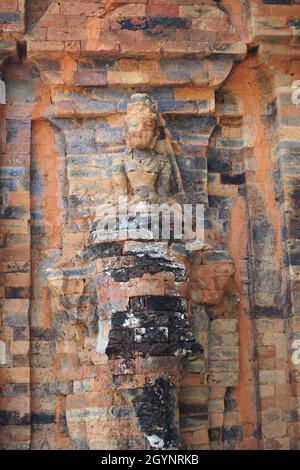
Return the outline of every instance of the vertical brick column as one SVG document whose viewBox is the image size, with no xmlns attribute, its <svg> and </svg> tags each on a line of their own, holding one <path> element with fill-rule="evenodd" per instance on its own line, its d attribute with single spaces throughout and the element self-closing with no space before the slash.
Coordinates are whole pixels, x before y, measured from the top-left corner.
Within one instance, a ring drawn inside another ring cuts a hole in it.
<svg viewBox="0 0 300 470">
<path fill-rule="evenodd" d="M 20 40 L 25 28 L 25 2 L 21 0 L 3 0 L 0 6 L 0 18 L 1 44 L 0 58 L 2 78 L 6 83 L 8 105 L 4 104 L 3 88 L 1 85 L 0 126 L 0 228 L 0 252 L 1 274 L 0 309 L 0 406 L 0 446 L 5 449 L 28 449 L 30 445 L 30 384 L 29 339 L 30 267 L 30 187 L 29 175 L 31 122 L 25 107 L 21 106 L 22 98 L 15 100 L 20 104 L 15 107 L 10 104 L 15 101 L 11 94 L 12 77 L 6 75 L 8 56 L 17 57 L 16 41 Z"/>
<path fill-rule="evenodd" d="M 30 149 L 31 121 L 27 117 L 26 106 L 9 104 L 2 107 L 1 126 L 1 165 L 0 169 L 1 187 L 1 214 L 0 218 L 1 232 L 1 267 L 3 286 L 1 292 L 1 335 L 2 347 L 6 349 L 2 359 L 0 375 L 1 387 L 1 438 L 2 446 L 7 449 L 27 449 L 30 445 L 30 392 L 29 329 L 30 283 L 30 192 Z"/>
<path fill-rule="evenodd" d="M 286 418 L 290 411 L 290 396 L 288 384 L 287 358 L 287 316 L 289 316 L 287 298 L 287 284 L 282 243 L 283 228 L 281 222 L 281 214 L 280 201 L 278 197 L 278 177 L 275 170 L 275 163 L 272 152 L 272 134 L 271 130 L 272 118 L 267 102 L 272 99 L 269 88 L 264 95 L 257 87 L 259 79 L 259 73 L 252 82 L 256 97 L 256 105 L 260 112 L 254 111 L 255 120 L 258 126 L 256 131 L 253 162 L 249 163 L 249 170 L 247 174 L 247 184 L 250 225 L 250 245 L 251 249 L 250 262 L 250 296 L 251 314 L 254 318 L 255 346 L 255 362 L 258 397 L 258 416 L 259 444 L 264 449 L 288 449 L 289 445 Z M 250 198 L 256 194 L 255 199 Z"/>
<path fill-rule="evenodd" d="M 299 354 L 293 354 L 297 348 L 297 343 L 300 339 L 300 285 L 299 281 L 300 259 L 299 241 L 300 227 L 299 219 L 300 211 L 299 199 L 300 195 L 299 175 L 300 159 L 300 106 L 293 98 L 295 89 L 292 85 L 290 76 L 285 78 L 291 82 L 289 86 L 278 86 L 275 91 L 278 116 L 278 129 L 275 136 L 274 157 L 276 164 L 276 175 L 278 179 L 278 197 L 280 201 L 281 213 L 281 222 L 283 229 L 284 271 L 288 285 L 286 300 L 289 307 L 287 320 L 282 326 L 282 341 L 275 344 L 277 355 L 288 365 L 285 377 L 286 384 L 282 385 L 280 399 L 284 400 L 285 408 L 287 409 L 288 423 L 282 423 L 281 427 L 286 424 L 290 447 L 294 449 L 300 449 L 300 375 Z M 296 71 L 295 79 L 300 78 Z M 297 70 L 297 61 L 293 69 Z"/>
<path fill-rule="evenodd" d="M 271 81 L 257 65 L 257 58 L 249 55 L 247 77 L 243 75 L 243 65 L 241 68 L 239 80 L 246 80 L 250 91 L 240 94 L 243 110 L 251 116 L 251 122 L 244 119 L 244 129 L 245 141 L 251 141 L 251 148 L 244 152 L 245 158 L 246 179 L 245 189 L 249 221 L 248 262 L 249 290 L 249 316 L 253 330 L 253 351 L 249 358 L 255 395 L 256 433 L 258 446 L 264 449 L 288 449 L 290 445 L 287 416 L 291 417 L 292 405 L 287 366 L 289 359 L 289 287 L 285 251 L 285 225 L 282 215 L 282 181 L 273 149 L 282 130 L 279 126 L 277 105 Z M 272 78 L 276 79 L 276 72 L 272 70 Z M 265 80 L 262 88 L 260 84 L 263 76 Z"/>
</svg>

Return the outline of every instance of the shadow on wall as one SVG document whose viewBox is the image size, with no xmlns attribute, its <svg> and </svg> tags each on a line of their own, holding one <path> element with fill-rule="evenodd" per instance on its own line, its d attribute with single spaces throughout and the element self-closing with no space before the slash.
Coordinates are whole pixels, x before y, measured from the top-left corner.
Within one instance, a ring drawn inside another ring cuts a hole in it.
<svg viewBox="0 0 300 470">
<path fill-rule="evenodd" d="M 53 0 L 26 0 L 25 7 L 25 18 L 26 30 L 27 32 L 31 32 L 34 28 L 37 23 L 40 19 L 45 13 L 48 9 Z"/>
</svg>

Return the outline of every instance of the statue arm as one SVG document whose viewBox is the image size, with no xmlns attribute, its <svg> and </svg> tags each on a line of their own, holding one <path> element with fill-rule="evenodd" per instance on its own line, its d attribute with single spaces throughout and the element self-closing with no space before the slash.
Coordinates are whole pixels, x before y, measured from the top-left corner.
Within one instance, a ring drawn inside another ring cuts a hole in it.
<svg viewBox="0 0 300 470">
<path fill-rule="evenodd" d="M 112 168 L 112 187 L 114 194 L 121 195 L 126 195 L 127 193 L 127 177 L 125 171 L 123 158 L 119 157 L 113 161 Z"/>
<path fill-rule="evenodd" d="M 165 197 L 169 195 L 170 193 L 170 181 L 172 172 L 172 168 L 170 162 L 166 161 L 159 175 L 158 183 L 158 187 L 157 191 L 160 196 Z"/>
</svg>

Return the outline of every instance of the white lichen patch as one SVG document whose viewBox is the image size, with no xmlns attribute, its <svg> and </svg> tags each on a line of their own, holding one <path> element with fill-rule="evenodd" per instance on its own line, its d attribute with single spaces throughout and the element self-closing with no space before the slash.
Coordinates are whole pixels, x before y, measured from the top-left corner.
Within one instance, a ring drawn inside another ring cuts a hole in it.
<svg viewBox="0 0 300 470">
<path fill-rule="evenodd" d="M 138 327 L 140 322 L 141 321 L 132 314 L 128 314 L 126 319 L 122 325 L 124 327 Z"/>
<path fill-rule="evenodd" d="M 146 436 L 146 437 L 150 445 L 153 449 L 163 449 L 164 447 L 164 443 L 163 439 L 155 435 Z"/>
<path fill-rule="evenodd" d="M 6 363 L 6 347 L 5 342 L 1 340 L 0 343 L 0 365 L 5 365 Z"/>
<path fill-rule="evenodd" d="M 134 334 L 134 338 L 135 342 L 139 342 L 143 341 L 144 338 L 146 333 L 146 329 L 144 328 L 136 328 Z"/>
<path fill-rule="evenodd" d="M 96 352 L 100 354 L 104 354 L 108 343 L 108 339 L 109 323 L 107 320 L 99 320 L 98 323 L 98 332 L 96 344 Z"/>
</svg>

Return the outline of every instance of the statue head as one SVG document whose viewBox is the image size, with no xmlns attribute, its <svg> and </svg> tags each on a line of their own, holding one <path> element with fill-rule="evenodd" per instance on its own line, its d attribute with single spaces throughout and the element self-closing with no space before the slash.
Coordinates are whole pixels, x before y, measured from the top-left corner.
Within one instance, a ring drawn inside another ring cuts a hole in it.
<svg viewBox="0 0 300 470">
<path fill-rule="evenodd" d="M 141 93 L 137 93 L 132 95 L 127 106 L 127 119 L 126 117 L 127 131 L 126 138 L 127 144 L 130 149 L 141 149 L 154 148 L 159 135 L 158 124 L 158 116 L 155 105 L 148 94 Z"/>
</svg>

